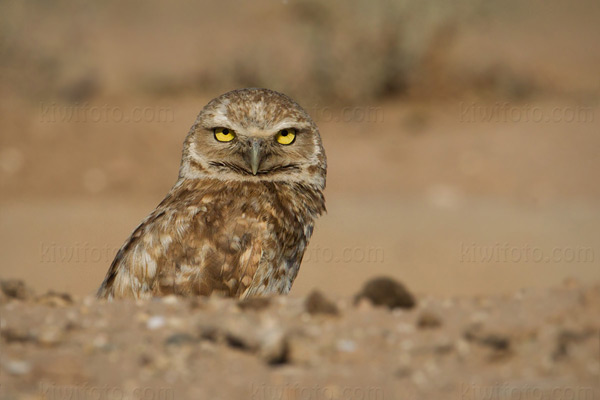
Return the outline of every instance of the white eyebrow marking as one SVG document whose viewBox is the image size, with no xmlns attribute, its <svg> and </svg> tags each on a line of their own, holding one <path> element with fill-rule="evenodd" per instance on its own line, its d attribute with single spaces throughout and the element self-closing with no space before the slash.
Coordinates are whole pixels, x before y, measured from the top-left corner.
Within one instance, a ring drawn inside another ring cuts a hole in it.
<svg viewBox="0 0 600 400">
<path fill-rule="evenodd" d="M 275 124 L 272 128 L 274 132 L 276 132 L 282 129 L 287 128 L 294 128 L 298 129 L 309 128 L 310 126 L 311 125 L 307 122 L 299 122 L 295 120 L 291 119 L 285 119 Z"/>
</svg>

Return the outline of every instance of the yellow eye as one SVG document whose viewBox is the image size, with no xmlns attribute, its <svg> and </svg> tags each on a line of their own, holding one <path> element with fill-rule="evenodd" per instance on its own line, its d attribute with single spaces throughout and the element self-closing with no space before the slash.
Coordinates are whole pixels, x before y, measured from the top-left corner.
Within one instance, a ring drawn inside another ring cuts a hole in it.
<svg viewBox="0 0 600 400">
<path fill-rule="evenodd" d="M 276 136 L 276 141 L 281 144 L 286 145 L 292 144 L 295 141 L 296 133 L 295 129 L 291 128 L 286 128 L 288 129 L 281 129 Z"/>
<path fill-rule="evenodd" d="M 235 135 L 233 131 L 227 128 L 215 128 L 214 131 L 214 135 L 216 140 L 220 142 L 228 142 L 234 139 Z"/>
</svg>

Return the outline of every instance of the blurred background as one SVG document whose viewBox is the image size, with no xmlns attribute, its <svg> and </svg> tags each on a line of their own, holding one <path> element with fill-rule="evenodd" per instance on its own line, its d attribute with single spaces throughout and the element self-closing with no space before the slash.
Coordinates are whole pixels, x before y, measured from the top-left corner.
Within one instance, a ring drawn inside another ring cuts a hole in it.
<svg viewBox="0 0 600 400">
<path fill-rule="evenodd" d="M 600 3 L 596 0 L 416 1 L 304 0 L 236 2 L 154 1 L 136 2 L 10 1 L 0 3 L 0 277 L 24 279 L 39 292 L 50 289 L 81 295 L 94 294 L 119 247 L 140 221 L 160 202 L 177 178 L 182 142 L 200 109 L 212 98 L 237 87 L 267 87 L 288 94 L 306 108 L 319 125 L 328 156 L 327 214 L 320 219 L 292 293 L 299 296 L 316 287 L 337 295 L 352 295 L 369 276 L 386 275 L 400 279 L 418 293 L 449 295 L 509 293 L 520 288 L 553 286 L 570 276 L 583 281 L 600 281 Z"/>
</svg>

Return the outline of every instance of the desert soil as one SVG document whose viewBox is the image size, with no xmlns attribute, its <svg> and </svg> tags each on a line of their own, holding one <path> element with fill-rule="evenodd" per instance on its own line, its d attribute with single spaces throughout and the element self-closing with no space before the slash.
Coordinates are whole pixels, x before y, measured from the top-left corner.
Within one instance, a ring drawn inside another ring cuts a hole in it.
<svg viewBox="0 0 600 400">
<path fill-rule="evenodd" d="M 600 367 L 600 285 L 584 285 L 572 280 L 551 289 L 521 290 L 509 295 L 477 297 L 449 297 L 415 296 L 412 308 L 375 306 L 369 298 L 329 297 L 315 291 L 306 297 L 283 297 L 241 302 L 230 299 L 184 299 L 169 297 L 148 302 L 100 302 L 92 297 L 78 298 L 55 293 L 36 296 L 22 287 L 9 287 L 2 296 L 0 379 L 2 399 L 376 399 L 599 399 L 598 382 Z M 388 293 L 387 303 L 408 306 L 405 297 L 409 293 Z"/>
</svg>

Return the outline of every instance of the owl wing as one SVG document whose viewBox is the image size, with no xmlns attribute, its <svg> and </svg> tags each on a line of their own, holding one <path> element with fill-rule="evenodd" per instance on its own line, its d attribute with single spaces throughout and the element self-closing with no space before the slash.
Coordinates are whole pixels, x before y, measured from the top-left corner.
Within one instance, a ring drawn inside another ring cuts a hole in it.
<svg viewBox="0 0 600 400">
<path fill-rule="evenodd" d="M 250 293 L 256 294 L 256 287 L 264 287 L 273 292 L 279 291 L 269 280 L 271 266 L 285 266 L 286 262 L 279 262 L 283 252 L 269 222 L 260 216 L 238 210 L 234 201 L 224 203 L 209 196 L 199 198 L 197 192 L 180 190 L 169 195 L 134 231 L 118 252 L 98 292 L 99 298 L 146 298 L 170 294 L 183 295 L 208 295 L 215 293 L 233 297 L 244 297 Z"/>
</svg>

